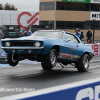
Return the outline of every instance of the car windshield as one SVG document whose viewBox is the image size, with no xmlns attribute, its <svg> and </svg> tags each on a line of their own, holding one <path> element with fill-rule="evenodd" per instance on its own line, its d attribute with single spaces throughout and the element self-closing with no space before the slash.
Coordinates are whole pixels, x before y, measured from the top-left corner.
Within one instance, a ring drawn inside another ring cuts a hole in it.
<svg viewBox="0 0 100 100">
<path fill-rule="evenodd" d="M 59 39 L 63 39 L 63 32 L 54 31 L 56 32 L 52 31 L 47 31 L 49 32 L 45 31 L 36 31 L 35 34 L 34 32 L 32 36 L 43 37 L 50 38 Z"/>
</svg>

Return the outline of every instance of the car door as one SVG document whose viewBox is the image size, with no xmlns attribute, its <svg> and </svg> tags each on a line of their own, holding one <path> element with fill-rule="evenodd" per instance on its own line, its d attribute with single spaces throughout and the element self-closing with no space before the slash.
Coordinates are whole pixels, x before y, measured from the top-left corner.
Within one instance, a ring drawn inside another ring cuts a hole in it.
<svg viewBox="0 0 100 100">
<path fill-rule="evenodd" d="M 79 57 L 80 59 L 80 43 L 75 36 L 69 33 L 66 33 L 65 35 L 64 46 L 62 50 L 62 53 L 59 55 L 63 56 L 63 58 L 71 60 L 78 60 Z"/>
</svg>

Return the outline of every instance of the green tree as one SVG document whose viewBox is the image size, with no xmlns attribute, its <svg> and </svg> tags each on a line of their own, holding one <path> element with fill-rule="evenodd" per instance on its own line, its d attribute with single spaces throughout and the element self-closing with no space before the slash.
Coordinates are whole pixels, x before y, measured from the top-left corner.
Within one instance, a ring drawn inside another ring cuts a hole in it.
<svg viewBox="0 0 100 100">
<path fill-rule="evenodd" d="M 3 7 L 1 3 L 0 6 L 0 10 L 3 10 Z"/>
<path fill-rule="evenodd" d="M 16 6 L 12 5 L 8 4 L 10 3 L 6 3 L 4 6 L 4 10 L 16 10 L 18 9 L 14 7 Z"/>
<path fill-rule="evenodd" d="M 11 5 L 11 10 L 15 10 L 16 9 L 14 5 Z"/>
</svg>

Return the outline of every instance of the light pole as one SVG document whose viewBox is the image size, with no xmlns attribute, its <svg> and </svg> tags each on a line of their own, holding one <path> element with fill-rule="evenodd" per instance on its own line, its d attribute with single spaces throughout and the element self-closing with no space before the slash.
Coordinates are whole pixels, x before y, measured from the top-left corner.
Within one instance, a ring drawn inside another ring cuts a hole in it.
<svg viewBox="0 0 100 100">
<path fill-rule="evenodd" d="M 95 18 L 93 21 L 93 42 L 94 44 L 94 40 L 95 28 Z"/>
<path fill-rule="evenodd" d="M 2 18 L 2 25 L 3 23 L 3 14 L 1 12 Z"/>
<path fill-rule="evenodd" d="M 54 3 L 55 7 L 54 5 L 55 9 L 55 13 L 54 22 L 54 29 L 56 29 L 56 0 L 55 1 L 55 5 Z"/>
<path fill-rule="evenodd" d="M 10 18 L 10 26 L 11 24 L 11 14 L 9 12 Z"/>
</svg>

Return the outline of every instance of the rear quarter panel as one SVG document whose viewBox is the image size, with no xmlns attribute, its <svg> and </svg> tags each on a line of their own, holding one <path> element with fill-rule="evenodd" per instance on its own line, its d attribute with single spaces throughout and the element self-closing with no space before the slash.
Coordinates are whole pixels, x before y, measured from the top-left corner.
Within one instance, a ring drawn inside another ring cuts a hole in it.
<svg viewBox="0 0 100 100">
<path fill-rule="evenodd" d="M 85 53 L 88 53 L 90 57 L 91 60 L 92 58 L 94 54 L 94 53 L 91 47 L 90 47 L 86 45 L 81 43 L 80 46 L 81 50 L 80 54 L 81 58 Z"/>
</svg>

